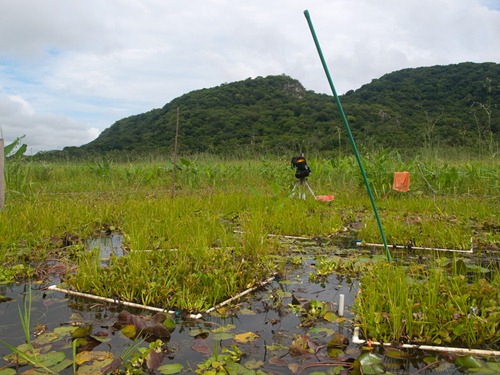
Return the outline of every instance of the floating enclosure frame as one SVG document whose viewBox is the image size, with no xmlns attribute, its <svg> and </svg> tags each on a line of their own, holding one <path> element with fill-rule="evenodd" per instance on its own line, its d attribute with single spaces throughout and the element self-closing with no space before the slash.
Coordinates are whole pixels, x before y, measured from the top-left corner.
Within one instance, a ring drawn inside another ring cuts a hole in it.
<svg viewBox="0 0 500 375">
<path fill-rule="evenodd" d="M 473 349 L 465 348 L 449 347 L 433 346 L 429 345 L 409 344 L 398 344 L 397 348 L 416 349 L 426 351 L 450 352 L 454 353 L 467 355 L 492 356 L 500 356 L 500 351 L 493 350 Z M 354 327 L 354 330 L 351 342 L 359 345 L 368 344 L 367 340 L 361 339 L 359 337 L 359 333 L 360 327 Z M 393 345 L 390 343 L 383 343 L 375 341 L 371 341 L 370 344 L 377 346 L 384 346 L 389 347 Z"/>
<path fill-rule="evenodd" d="M 468 253 L 472 254 L 474 249 L 473 239 L 471 236 L 471 247 L 469 250 L 457 249 L 436 248 L 430 247 L 422 247 L 403 245 L 389 245 L 397 249 L 418 250 L 433 251 L 449 252 Z M 356 245 L 359 247 L 384 247 L 384 244 L 371 243 L 367 243 L 360 241 L 356 241 Z"/>
<path fill-rule="evenodd" d="M 112 304 L 125 306 L 152 311 L 166 313 L 174 315 L 177 313 L 176 311 L 145 305 L 135 303 L 121 300 L 98 296 L 96 295 L 60 288 L 56 285 L 50 285 L 48 290 L 64 293 L 72 296 L 95 300 Z M 259 282 L 254 286 L 208 309 L 205 313 L 209 314 L 226 305 L 272 282 L 277 277 L 274 275 L 264 280 Z M 200 319 L 204 316 L 200 313 L 195 314 L 190 314 L 188 318 L 195 319 Z"/>
</svg>

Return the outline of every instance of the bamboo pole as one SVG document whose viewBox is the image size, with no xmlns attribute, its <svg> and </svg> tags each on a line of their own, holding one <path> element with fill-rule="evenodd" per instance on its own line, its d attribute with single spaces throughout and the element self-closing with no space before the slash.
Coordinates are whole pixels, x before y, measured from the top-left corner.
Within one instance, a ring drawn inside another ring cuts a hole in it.
<svg viewBox="0 0 500 375">
<path fill-rule="evenodd" d="M 4 154 L 4 139 L 0 137 L 0 210 L 4 210 L 5 206 L 5 183 L 4 164 L 5 166 L 4 159 L 5 155 Z"/>
</svg>

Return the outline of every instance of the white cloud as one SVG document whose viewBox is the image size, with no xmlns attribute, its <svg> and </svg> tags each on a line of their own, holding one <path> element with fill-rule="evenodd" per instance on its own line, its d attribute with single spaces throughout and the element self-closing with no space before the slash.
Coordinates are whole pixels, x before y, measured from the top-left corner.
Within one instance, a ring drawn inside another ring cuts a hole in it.
<svg viewBox="0 0 500 375">
<path fill-rule="evenodd" d="M 465 62 L 500 62 L 500 8 L 496 0 L 319 0 L 312 2 L 301 0 L 287 0 L 240 2 L 225 0 L 194 0 L 187 2 L 167 0 L 75 0 L 34 2 L 30 0 L 0 0 L 0 116 L 2 128 L 14 137 L 26 133 L 26 140 L 35 151 L 87 143 L 95 134 L 122 118 L 160 107 L 175 98 L 190 91 L 257 76 L 284 73 L 300 80 L 307 89 L 331 93 L 302 11 L 308 8 L 338 93 L 357 88 L 384 74 L 404 68 Z"/>
<path fill-rule="evenodd" d="M 97 137 L 99 130 L 95 128 L 87 128 L 80 123 L 72 119 L 62 115 L 50 114 L 39 114 L 35 112 L 27 101 L 18 96 L 12 96 L 0 95 L 0 127 L 6 144 L 12 143 L 17 137 L 25 136 L 22 141 L 28 145 L 28 153 L 32 154 L 43 150 L 48 151 L 54 149 L 59 149 L 65 146 L 77 146 L 89 142 Z"/>
</svg>

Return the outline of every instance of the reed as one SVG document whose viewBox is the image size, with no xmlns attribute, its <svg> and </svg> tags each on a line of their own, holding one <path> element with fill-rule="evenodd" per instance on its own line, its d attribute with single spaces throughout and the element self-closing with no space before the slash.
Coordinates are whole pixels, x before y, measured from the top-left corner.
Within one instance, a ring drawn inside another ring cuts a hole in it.
<svg viewBox="0 0 500 375">
<path fill-rule="evenodd" d="M 31 306 L 32 302 L 31 285 L 27 285 L 27 292 L 24 296 L 24 308 L 18 307 L 21 324 L 26 341 L 26 343 L 20 346 L 16 347 L 8 343 L 1 340 L 0 341 L 5 346 L 17 357 L 15 361 L 19 362 L 26 361 L 24 362 L 34 366 L 33 373 L 41 372 L 51 374 L 57 374 L 57 371 L 49 368 L 54 364 L 50 357 L 53 353 L 64 359 L 64 353 L 57 353 L 53 352 L 45 353 L 41 353 L 40 350 L 34 347 L 31 338 L 31 332 L 30 328 L 31 322 Z M 60 360 L 55 363 L 61 362 Z"/>
</svg>

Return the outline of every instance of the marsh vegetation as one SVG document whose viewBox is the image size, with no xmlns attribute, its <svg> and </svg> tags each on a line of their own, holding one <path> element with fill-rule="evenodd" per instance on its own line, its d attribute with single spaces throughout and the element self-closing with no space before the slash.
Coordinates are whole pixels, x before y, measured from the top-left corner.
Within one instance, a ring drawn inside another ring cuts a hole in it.
<svg viewBox="0 0 500 375">
<path fill-rule="evenodd" d="M 6 208 L 0 214 L 0 272 L 2 284 L 29 280 L 44 283 L 55 282 L 71 290 L 178 311 L 182 314 L 202 312 L 273 275 L 282 277 L 297 255 L 283 238 L 288 235 L 308 239 L 323 252 L 316 259 L 311 281 L 318 283 L 335 272 L 360 281 L 362 286 L 356 308 L 357 318 L 353 323 L 360 326 L 365 337 L 387 342 L 412 342 L 498 350 L 500 310 L 498 303 L 500 286 L 498 259 L 500 239 L 499 163 L 495 157 L 471 157 L 464 152 L 452 157 L 426 150 L 410 158 L 388 149 L 362 156 L 376 200 L 388 243 L 406 247 L 393 252 L 394 260 L 391 264 L 378 257 L 382 250 L 375 248 L 362 251 L 355 243 L 380 243 L 380 233 L 354 157 L 341 155 L 330 158 L 308 154 L 308 162 L 313 172 L 308 180 L 316 194 L 335 194 L 335 201 L 319 203 L 309 196 L 304 200 L 288 198 L 295 182 L 288 158 L 272 156 L 237 160 L 207 155 L 181 158 L 176 166 L 175 197 L 171 195 L 173 166 L 170 161 L 159 157 L 130 161 L 108 158 L 77 162 L 47 162 L 19 159 L 6 163 Z M 88 246 L 89 240 L 104 234 L 118 234 L 122 237 L 123 256 L 110 255 L 104 265 L 99 250 Z M 394 171 L 410 171 L 412 188 L 407 194 L 391 190 Z M 472 255 L 467 253 L 419 251 L 417 247 L 472 251 Z M 223 358 L 241 357 L 241 348 L 228 346 Z M 330 310 L 319 308 L 320 319 Z"/>
</svg>

